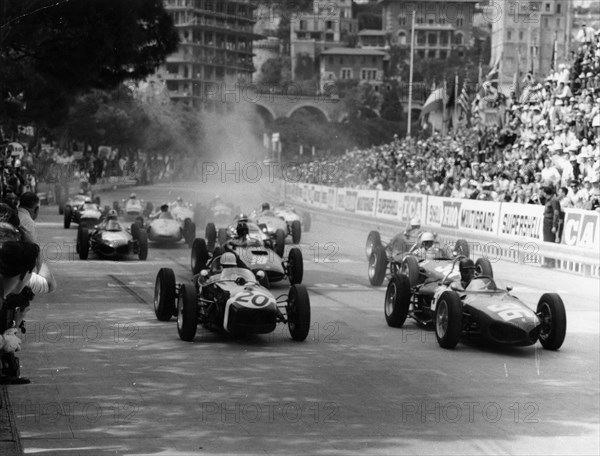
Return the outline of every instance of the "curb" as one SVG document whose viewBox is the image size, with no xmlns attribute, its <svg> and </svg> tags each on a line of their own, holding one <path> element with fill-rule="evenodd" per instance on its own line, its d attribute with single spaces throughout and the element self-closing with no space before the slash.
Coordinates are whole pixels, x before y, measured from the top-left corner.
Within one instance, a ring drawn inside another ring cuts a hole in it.
<svg viewBox="0 0 600 456">
<path fill-rule="evenodd" d="M 6 385 L 0 385 L 0 453 L 4 456 L 22 456 L 24 453 L 16 423 L 16 421 L 8 393 L 8 389 Z"/>
</svg>

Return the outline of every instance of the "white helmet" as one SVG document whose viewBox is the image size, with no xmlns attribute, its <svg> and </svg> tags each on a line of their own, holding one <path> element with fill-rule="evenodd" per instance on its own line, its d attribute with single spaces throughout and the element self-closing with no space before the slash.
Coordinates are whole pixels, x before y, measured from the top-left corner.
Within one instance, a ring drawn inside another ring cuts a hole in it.
<svg viewBox="0 0 600 456">
<path fill-rule="evenodd" d="M 411 219 L 410 222 L 411 227 L 420 227 L 420 220 L 416 217 L 415 217 Z"/>
<path fill-rule="evenodd" d="M 425 242 L 429 241 L 433 242 L 435 239 L 433 233 L 429 232 L 424 232 L 421 237 L 421 242 Z"/>
<path fill-rule="evenodd" d="M 220 261 L 221 266 L 225 267 L 226 266 L 237 266 L 237 263 L 236 258 L 234 254 L 230 252 L 227 252 L 222 254 Z"/>
</svg>

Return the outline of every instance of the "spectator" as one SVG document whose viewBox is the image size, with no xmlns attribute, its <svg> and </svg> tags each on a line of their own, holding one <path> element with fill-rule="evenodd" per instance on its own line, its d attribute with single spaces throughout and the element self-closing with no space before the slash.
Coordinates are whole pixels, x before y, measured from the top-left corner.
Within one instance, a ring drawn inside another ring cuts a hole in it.
<svg viewBox="0 0 600 456">
<path fill-rule="evenodd" d="M 37 219 L 40 207 L 40 202 L 39 198 L 35 193 L 27 192 L 22 194 L 20 198 L 18 210 L 18 215 L 20 223 L 19 225 L 27 241 L 37 243 L 37 237 L 35 224 L 35 220 Z"/>
<path fill-rule="evenodd" d="M 560 221 L 560 204 L 557 199 L 553 187 L 549 186 L 543 187 L 544 201 L 543 230 L 543 238 L 544 242 L 550 242 L 555 243 Z M 544 258 L 544 262 L 541 266 L 553 268 L 555 265 L 555 259 Z"/>
</svg>

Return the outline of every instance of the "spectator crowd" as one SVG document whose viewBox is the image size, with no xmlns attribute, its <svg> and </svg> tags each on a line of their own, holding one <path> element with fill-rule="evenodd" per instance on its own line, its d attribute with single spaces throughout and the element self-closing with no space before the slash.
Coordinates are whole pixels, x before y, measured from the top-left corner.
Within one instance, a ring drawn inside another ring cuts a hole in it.
<svg viewBox="0 0 600 456">
<path fill-rule="evenodd" d="M 548 195 L 557 195 L 561 208 L 570 207 L 600 211 L 600 32 L 588 33 L 573 57 L 572 66 L 560 65 L 556 72 L 541 82 L 527 85 L 518 99 L 514 93 L 502 108 L 502 122 L 493 126 L 474 121 L 474 126 L 454 130 L 443 136 L 435 132 L 428 139 L 396 138 L 392 143 L 363 150 L 355 149 L 347 152 L 342 156 L 298 165 L 295 174 L 307 182 L 347 187 L 424 194 L 448 197 L 535 204 L 543 204 Z"/>
</svg>

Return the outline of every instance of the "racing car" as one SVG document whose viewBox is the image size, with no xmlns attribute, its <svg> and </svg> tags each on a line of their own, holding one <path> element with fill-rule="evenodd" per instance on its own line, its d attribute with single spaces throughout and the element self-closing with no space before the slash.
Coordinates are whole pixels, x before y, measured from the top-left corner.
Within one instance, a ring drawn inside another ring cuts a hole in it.
<svg viewBox="0 0 600 456">
<path fill-rule="evenodd" d="M 190 217 L 184 217 L 187 213 L 182 210 L 179 211 L 170 209 L 169 204 L 162 204 L 159 212 L 151 215 L 145 226 L 150 241 L 165 243 L 165 242 L 174 243 L 179 242 L 182 238 L 190 247 L 195 239 L 196 229 L 195 224 Z"/>
<path fill-rule="evenodd" d="M 193 341 L 199 324 L 208 329 L 237 335 L 260 334 L 272 333 L 278 323 L 287 324 L 292 340 L 305 341 L 310 328 L 310 302 L 308 293 L 304 285 L 292 285 L 287 295 L 282 295 L 276 298 L 269 290 L 260 285 L 255 274 L 246 268 L 236 266 L 236 260 L 233 253 L 229 252 L 211 259 L 208 269 L 204 269 L 187 284 L 176 283 L 172 269 L 162 267 L 157 274 L 154 293 L 154 308 L 157 319 L 161 321 L 168 321 L 173 316 L 177 316 L 177 329 L 180 338 L 185 341 Z"/>
<path fill-rule="evenodd" d="M 300 241 L 300 231 L 297 231 L 294 238 L 292 227 L 288 225 L 283 216 L 276 215 L 274 211 L 270 209 L 270 205 L 268 203 L 264 203 L 261 209 L 254 210 L 250 215 L 249 219 L 251 223 L 254 223 L 278 245 L 285 245 L 285 239 L 288 235 L 292 236 L 292 241 L 295 245 Z M 296 229 L 300 229 L 300 223 L 295 224 Z M 293 240 L 296 239 L 298 242 Z"/>
<path fill-rule="evenodd" d="M 400 272 L 407 275 L 412 286 L 431 277 L 440 278 L 443 270 L 459 256 L 469 256 L 470 250 L 467 241 L 462 239 L 457 240 L 453 249 L 449 246 L 443 246 L 435 239 L 425 258 L 420 258 L 413 253 L 422 242 L 423 233 L 420 233 L 413 247 L 407 251 L 405 242 L 403 234 L 396 236 L 386 245 L 382 244 L 377 231 L 371 231 L 367 239 L 366 250 L 368 257 L 368 277 L 372 286 L 381 286 L 387 273 L 393 274 Z"/>
<path fill-rule="evenodd" d="M 68 206 L 73 207 L 81 205 L 86 199 L 90 199 L 100 207 L 100 197 L 94 195 L 93 191 L 88 191 L 80 190 L 79 193 L 67 198 L 65 202 L 64 198 L 62 198 L 57 196 L 58 203 L 58 207 L 59 215 L 64 215 L 65 208 Z"/>
<path fill-rule="evenodd" d="M 138 255 L 139 259 L 143 261 L 147 259 L 148 251 L 148 240 L 146 231 L 134 222 L 128 230 L 121 225 L 118 221 L 110 219 L 105 222 L 96 226 L 91 230 L 84 226 L 80 226 L 77 235 L 76 251 L 79 255 L 80 259 L 84 260 L 88 259 L 90 250 L 101 257 L 110 258 L 117 258 L 131 254 Z"/>
<path fill-rule="evenodd" d="M 132 193 L 126 201 L 124 198 L 120 204 L 117 200 L 113 202 L 113 209 L 115 209 L 119 215 L 123 215 L 126 221 L 138 221 L 143 225 L 144 217 L 148 217 L 153 211 L 153 206 L 151 202 L 144 204 L 143 200 L 138 199 L 136 195 Z"/>
<path fill-rule="evenodd" d="M 407 276 L 400 274 L 393 274 L 386 289 L 384 311 L 387 324 L 392 327 L 402 327 L 407 317 L 411 317 L 421 325 L 434 327 L 438 344 L 443 348 L 451 349 L 457 345 L 461 336 L 482 338 L 493 343 L 515 346 L 527 346 L 535 344 L 538 340 L 545 349 L 558 350 L 564 341 L 566 333 L 566 314 L 563 301 L 559 295 L 554 293 L 545 293 L 540 297 L 535 312 L 510 292 L 512 287 L 499 288 L 493 278 L 491 266 L 486 258 L 477 259 L 474 277 L 464 289 L 452 278 L 455 265 L 465 257 L 460 256 L 455 259 L 452 266 L 441 279 L 432 279 L 412 287 Z M 477 272 L 487 270 L 488 274 Z"/>
<path fill-rule="evenodd" d="M 235 214 L 242 212 L 231 204 L 226 203 L 217 196 L 207 206 L 203 206 L 200 202 L 196 205 L 195 210 L 196 222 L 201 226 L 205 224 L 205 238 L 210 244 L 212 241 L 212 248 L 214 248 L 214 243 L 217 238 L 217 234 L 220 229 L 226 228 L 231 222 Z"/>
<path fill-rule="evenodd" d="M 216 258 L 226 251 L 234 252 L 239 262 L 239 266 L 249 269 L 256 273 L 263 270 L 265 277 L 261 280 L 261 284 L 269 289 L 271 284 L 288 278 L 292 285 L 301 283 L 303 278 L 303 258 L 301 250 L 295 247 L 291 248 L 286 260 L 263 241 L 246 235 L 243 241 L 231 240 L 221 246 L 217 246 L 212 253 L 212 258 Z M 196 239 L 193 244 L 191 254 L 191 265 L 192 273 L 197 274 L 208 262 L 211 256 L 206 243 L 204 239 Z"/>
<path fill-rule="evenodd" d="M 281 203 L 273 209 L 275 215 L 285 220 L 287 225 L 287 232 L 292 238 L 292 242 L 297 245 L 301 239 L 301 233 L 310 231 L 311 217 L 309 212 L 301 212 L 291 206 L 287 206 L 283 203 Z"/>
<path fill-rule="evenodd" d="M 68 200 L 64 207 L 63 214 L 63 225 L 65 229 L 69 229 L 71 224 L 73 223 L 81 225 L 92 226 L 100 222 L 105 214 L 98 204 L 99 198 L 97 197 L 95 202 L 88 196 L 80 194 Z"/>
</svg>

